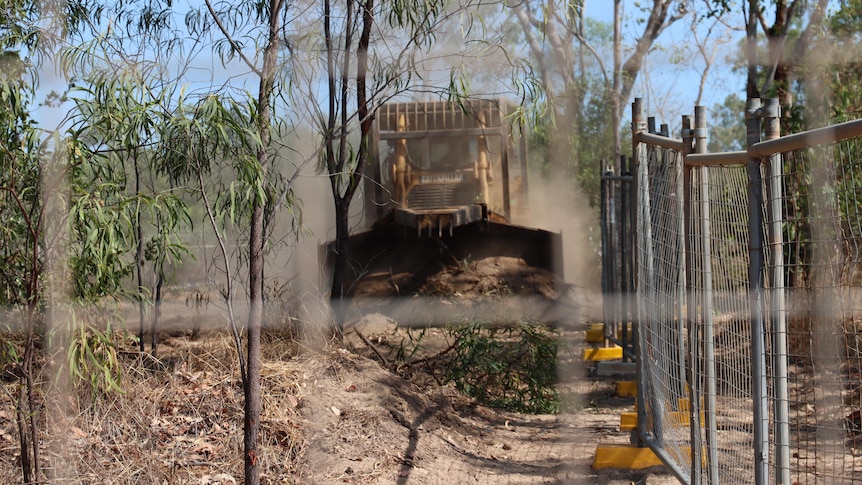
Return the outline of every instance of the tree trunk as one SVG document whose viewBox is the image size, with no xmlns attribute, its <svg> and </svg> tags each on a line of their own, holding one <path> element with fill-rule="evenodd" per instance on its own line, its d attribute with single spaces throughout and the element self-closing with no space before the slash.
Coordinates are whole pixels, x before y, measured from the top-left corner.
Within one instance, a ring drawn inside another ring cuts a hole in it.
<svg viewBox="0 0 862 485">
<path fill-rule="evenodd" d="M 614 147 L 613 154 L 614 160 L 611 161 L 611 165 L 614 169 L 614 173 L 619 174 L 621 171 L 620 159 L 622 152 L 622 144 L 620 127 L 622 116 L 622 107 L 623 101 L 621 97 L 622 73 L 622 25 L 623 5 L 621 0 L 614 0 L 613 55 L 614 59 L 613 68 L 613 83 L 609 98 L 611 105 L 612 117 L 613 139 Z"/>
<path fill-rule="evenodd" d="M 345 310 L 344 298 L 349 289 L 345 287 L 345 280 L 349 247 L 349 208 L 364 173 L 369 147 L 369 139 L 372 123 L 372 118 L 368 106 L 366 79 L 367 75 L 367 55 L 373 23 L 374 0 L 365 0 L 362 5 L 362 29 L 359 37 L 356 54 L 356 88 L 357 114 L 360 124 L 360 146 L 356 156 L 356 163 L 342 194 L 341 175 L 345 170 L 347 147 L 346 127 L 347 86 L 350 52 L 352 36 L 348 31 L 344 37 L 344 56 L 341 74 L 342 83 L 340 92 L 342 115 L 338 151 L 339 156 L 336 160 L 334 145 L 335 121 L 335 105 L 333 101 L 336 96 L 334 54 L 329 22 L 325 22 L 325 33 L 328 56 L 330 105 L 326 157 L 336 214 L 336 249 L 330 298 L 331 305 L 335 313 L 338 339 L 343 337 Z M 352 10 L 349 3 L 346 20 L 349 31 L 352 27 Z M 326 12 L 329 12 L 329 1 L 325 3 Z"/>
<path fill-rule="evenodd" d="M 32 471 L 32 466 L 30 460 L 30 454 L 28 440 L 29 435 L 26 417 L 26 413 L 24 409 L 25 403 L 25 384 L 22 378 L 18 388 L 18 396 L 16 410 L 16 418 L 19 436 L 22 476 L 23 484 L 31 483 Z"/>
<path fill-rule="evenodd" d="M 162 298 L 162 290 L 164 282 L 164 262 L 158 263 L 157 280 L 155 286 L 154 297 L 152 309 L 153 313 L 151 320 L 150 330 L 151 334 L 151 354 L 156 357 L 157 351 L 157 342 L 158 342 L 156 333 L 160 317 Z"/>
<path fill-rule="evenodd" d="M 260 379 L 261 361 L 260 342 L 263 308 L 263 284 L 262 277 L 264 260 L 263 255 L 263 202 L 256 198 L 253 210 L 250 235 L 249 280 L 249 294 L 250 302 L 247 333 L 247 378 L 244 393 L 244 444 L 245 484 L 256 485 L 260 484 L 258 442 L 261 407 L 261 392 Z M 266 154 L 259 155 L 259 159 L 266 163 Z"/>
<path fill-rule="evenodd" d="M 336 337 L 340 338 L 343 334 L 344 318 L 344 298 L 346 293 L 345 280 L 347 265 L 347 256 L 349 248 L 349 221 L 347 205 L 343 198 L 337 198 L 335 206 L 336 244 L 336 252 L 333 270 L 333 276 L 330 299 L 331 305 L 335 314 L 337 330 Z"/>
<path fill-rule="evenodd" d="M 136 202 L 136 206 L 134 222 L 134 232 L 136 241 L 135 268 L 137 283 L 137 292 L 136 299 L 138 304 L 139 322 L 139 350 L 142 355 L 145 350 L 144 338 L 145 320 L 145 304 L 143 298 L 143 277 L 144 253 L 141 218 L 141 207 L 140 196 L 141 176 L 136 153 L 133 157 L 134 162 L 135 194 L 138 199 Z"/>
<path fill-rule="evenodd" d="M 268 202 L 259 195 L 255 195 L 253 204 L 249 240 L 249 314 L 247 332 L 247 364 L 244 413 L 244 447 L 245 485 L 260 485 L 260 455 L 258 451 L 261 407 L 261 388 L 260 383 L 261 361 L 261 334 L 263 313 L 264 265 L 264 206 Z M 263 56 L 263 66 L 260 76 L 258 100 L 260 146 L 257 154 L 260 183 L 265 187 L 268 173 L 268 151 L 270 140 L 270 98 L 272 93 L 276 63 L 279 46 L 279 36 L 282 0 L 270 0 L 268 37 Z"/>
</svg>

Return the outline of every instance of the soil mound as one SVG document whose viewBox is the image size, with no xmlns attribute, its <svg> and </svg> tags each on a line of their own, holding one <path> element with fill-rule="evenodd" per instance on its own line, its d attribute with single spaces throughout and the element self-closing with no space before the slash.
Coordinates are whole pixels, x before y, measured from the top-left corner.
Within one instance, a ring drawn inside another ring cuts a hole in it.
<svg viewBox="0 0 862 485">
<path fill-rule="evenodd" d="M 502 257 L 489 257 L 473 261 L 453 261 L 447 262 L 436 259 L 413 273 L 405 272 L 396 273 L 382 272 L 367 275 L 357 282 L 352 292 L 353 296 L 374 298 L 421 295 L 455 296 L 463 298 L 471 298 L 493 295 L 540 295 L 552 300 L 558 297 L 558 281 L 554 274 L 544 269 L 529 266 L 522 258 L 500 256 Z"/>
<path fill-rule="evenodd" d="M 357 282 L 352 292 L 353 304 L 352 320 L 357 321 L 370 314 L 384 315 L 403 327 L 441 326 L 454 323 L 474 321 L 507 324 L 527 321 L 547 323 L 556 325 L 577 322 L 577 305 L 570 288 L 549 271 L 528 265 L 522 258 L 494 256 L 470 261 L 447 261 L 438 260 L 411 273 L 380 272 L 367 275 Z"/>
</svg>

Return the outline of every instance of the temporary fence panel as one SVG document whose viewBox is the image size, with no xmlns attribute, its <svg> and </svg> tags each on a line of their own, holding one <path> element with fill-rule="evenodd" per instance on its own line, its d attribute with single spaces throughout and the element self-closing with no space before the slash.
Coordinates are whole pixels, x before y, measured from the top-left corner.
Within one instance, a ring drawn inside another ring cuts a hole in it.
<svg viewBox="0 0 862 485">
<path fill-rule="evenodd" d="M 692 395 L 699 398 L 693 403 L 698 409 L 692 424 L 705 445 L 703 471 L 715 478 L 720 467 L 724 476 L 722 483 L 749 483 L 754 473 L 752 455 L 753 444 L 751 403 L 752 397 L 751 340 L 749 310 L 747 189 L 748 179 L 744 166 L 704 166 L 692 169 L 695 183 L 690 189 L 693 213 L 691 256 L 692 261 L 689 303 L 695 306 L 689 326 L 692 330 L 690 356 Z"/>
<path fill-rule="evenodd" d="M 836 140 L 833 128 L 808 133 L 806 146 L 794 146 L 806 139 L 805 134 L 772 147 L 781 156 L 783 172 L 772 174 L 770 182 L 781 189 L 777 194 L 780 202 L 782 232 L 774 244 L 780 247 L 781 261 L 768 261 L 768 274 L 776 275 L 786 287 L 786 318 L 770 318 L 771 322 L 786 320 L 786 328 L 768 327 L 769 341 L 786 343 L 789 424 L 790 472 L 793 482 L 801 484 L 862 483 L 862 451 L 858 448 L 862 434 L 862 354 L 862 278 L 860 272 L 860 243 L 862 236 L 862 126 L 855 122 L 857 129 L 853 138 Z M 828 136 L 818 140 L 818 134 Z"/>
<path fill-rule="evenodd" d="M 645 131 L 638 101 L 633 111 L 633 144 L 636 167 L 636 234 L 639 395 L 639 437 L 669 465 L 681 480 L 691 483 L 862 483 L 862 300 L 862 120 L 781 138 L 777 133 L 778 113 L 776 100 L 749 100 L 748 115 L 750 148 L 744 152 L 705 154 L 705 113 L 698 108 L 693 131 L 684 118 L 682 141 Z"/>
<path fill-rule="evenodd" d="M 685 366 L 686 336 L 684 326 L 686 285 L 683 261 L 684 254 L 682 160 L 681 146 L 672 144 L 668 146 L 640 144 L 638 156 L 637 179 L 638 192 L 637 243 L 639 250 L 637 292 L 639 331 L 638 335 L 639 395 L 644 395 L 641 428 L 641 437 L 650 443 L 653 448 L 666 454 L 666 460 L 682 476 L 690 475 L 690 435 L 684 419 L 688 414 Z"/>
</svg>

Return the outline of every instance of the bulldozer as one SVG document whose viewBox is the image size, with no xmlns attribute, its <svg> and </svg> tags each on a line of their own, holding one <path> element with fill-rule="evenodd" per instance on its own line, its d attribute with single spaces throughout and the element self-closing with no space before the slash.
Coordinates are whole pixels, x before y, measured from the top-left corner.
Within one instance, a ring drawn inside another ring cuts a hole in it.
<svg viewBox="0 0 862 485">
<path fill-rule="evenodd" d="M 507 101 L 494 99 L 472 99 L 456 103 L 441 101 L 413 102 L 394 102 L 382 105 L 373 123 L 371 155 L 364 183 L 364 215 L 369 229 L 349 236 L 349 268 L 345 280 L 350 296 L 361 279 L 374 275 L 410 272 L 420 277 L 430 260 L 466 261 L 493 256 L 521 258 L 529 265 L 559 274 L 562 266 L 562 248 L 559 234 L 512 223 L 529 220 L 527 149 L 522 130 L 512 128 L 509 117 L 513 108 Z M 333 252 L 334 244 L 329 243 L 327 252 Z"/>
</svg>

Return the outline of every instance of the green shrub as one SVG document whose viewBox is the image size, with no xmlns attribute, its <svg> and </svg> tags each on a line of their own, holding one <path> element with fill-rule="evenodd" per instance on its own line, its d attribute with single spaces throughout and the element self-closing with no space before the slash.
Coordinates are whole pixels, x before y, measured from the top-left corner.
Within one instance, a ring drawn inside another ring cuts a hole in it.
<svg viewBox="0 0 862 485">
<path fill-rule="evenodd" d="M 454 326 L 447 329 L 454 343 L 443 368 L 444 381 L 455 383 L 456 388 L 486 405 L 511 411 L 536 414 L 557 414 L 560 410 L 560 397 L 555 387 L 557 375 L 558 334 L 544 325 L 523 322 L 515 325 L 505 326 L 489 325 L 483 322 L 473 322 L 464 326 Z"/>
</svg>

